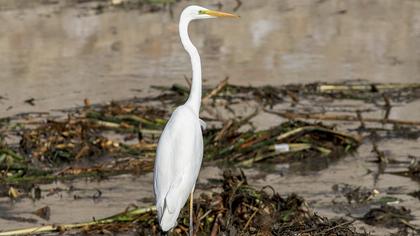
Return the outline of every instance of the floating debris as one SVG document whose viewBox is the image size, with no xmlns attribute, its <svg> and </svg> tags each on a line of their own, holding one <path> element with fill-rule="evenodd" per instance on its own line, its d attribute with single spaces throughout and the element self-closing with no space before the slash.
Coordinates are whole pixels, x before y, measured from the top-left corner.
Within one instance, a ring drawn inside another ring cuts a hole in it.
<svg viewBox="0 0 420 236">
<path fill-rule="evenodd" d="M 409 193 L 409 195 L 414 197 L 420 200 L 420 190 L 419 190 L 417 191 L 416 191 Z"/>
<path fill-rule="evenodd" d="M 40 208 L 33 212 L 33 214 L 37 215 L 39 217 L 48 221 L 50 219 L 51 211 L 50 207 L 48 206 L 47 206 Z"/>
<path fill-rule="evenodd" d="M 415 228 L 411 224 L 407 223 L 415 218 L 410 214 L 410 210 L 403 207 L 398 207 L 386 205 L 382 205 L 380 208 L 376 208 L 372 209 L 361 218 L 361 220 L 370 225 L 377 225 L 384 226 L 388 228 L 401 228 L 408 227 Z"/>
<path fill-rule="evenodd" d="M 415 180 L 420 180 L 420 162 L 418 161 L 418 157 L 409 155 L 411 156 L 408 157 L 411 159 L 411 163 L 408 165 L 407 170 L 396 172 L 392 172 L 392 174 L 398 174 L 396 175 L 406 176 L 411 178 Z"/>
<path fill-rule="evenodd" d="M 335 184 L 337 185 L 333 185 L 332 189 L 336 192 L 337 192 L 341 194 L 347 199 L 348 203 L 349 204 L 354 203 L 358 204 L 362 203 L 365 203 L 374 199 L 379 193 L 379 191 L 375 189 L 370 189 L 358 186 L 355 186 L 347 184 Z"/>
<path fill-rule="evenodd" d="M 17 189 L 13 187 L 10 187 L 8 193 L 8 194 L 11 199 L 15 199 L 19 197 L 21 194 L 22 193 L 19 193 Z"/>
</svg>

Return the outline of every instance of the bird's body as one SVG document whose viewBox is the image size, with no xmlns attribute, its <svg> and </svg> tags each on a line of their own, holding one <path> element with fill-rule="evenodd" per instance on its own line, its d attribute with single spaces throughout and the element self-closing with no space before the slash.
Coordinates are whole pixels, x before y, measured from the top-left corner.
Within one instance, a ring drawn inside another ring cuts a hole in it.
<svg viewBox="0 0 420 236">
<path fill-rule="evenodd" d="M 188 36 L 188 25 L 193 20 L 214 18 L 219 16 L 234 17 L 232 14 L 214 11 L 198 6 L 189 6 L 183 10 L 180 18 L 179 29 L 181 41 L 185 49 L 188 53 L 191 59 L 192 69 L 192 84 L 190 94 L 188 99 L 184 105 L 180 106 L 174 111 L 166 125 L 160 137 L 157 149 L 154 172 L 154 190 L 159 223 L 163 231 L 167 231 L 171 229 L 175 226 L 179 214 L 182 208 L 185 204 L 190 194 L 192 195 L 199 172 L 203 156 L 203 139 L 201 127 L 205 128 L 205 123 L 199 119 L 199 114 L 201 102 L 202 87 L 201 68 L 201 63 L 198 51 L 194 46 Z M 190 234 L 192 234 L 192 219 L 190 219 Z"/>
<path fill-rule="evenodd" d="M 193 190 L 198 175 L 202 160 L 203 152 L 203 139 L 198 116 L 193 111 L 187 104 L 179 107 L 174 111 L 163 132 L 160 138 L 157 151 L 157 156 L 154 173 L 155 173 L 154 187 L 155 191 L 158 216 L 162 230 L 166 231 L 174 227 L 180 211 L 185 204 L 189 195 Z"/>
</svg>

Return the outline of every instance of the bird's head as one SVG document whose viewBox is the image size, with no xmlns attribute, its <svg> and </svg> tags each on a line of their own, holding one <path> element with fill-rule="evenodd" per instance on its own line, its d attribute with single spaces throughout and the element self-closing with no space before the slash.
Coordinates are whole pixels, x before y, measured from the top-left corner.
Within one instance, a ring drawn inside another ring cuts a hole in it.
<svg viewBox="0 0 420 236">
<path fill-rule="evenodd" d="M 181 15 L 183 15 L 188 18 L 192 20 L 201 19 L 207 19 L 221 17 L 240 17 L 234 14 L 211 10 L 200 6 L 188 6 L 190 7 L 185 8 Z"/>
</svg>

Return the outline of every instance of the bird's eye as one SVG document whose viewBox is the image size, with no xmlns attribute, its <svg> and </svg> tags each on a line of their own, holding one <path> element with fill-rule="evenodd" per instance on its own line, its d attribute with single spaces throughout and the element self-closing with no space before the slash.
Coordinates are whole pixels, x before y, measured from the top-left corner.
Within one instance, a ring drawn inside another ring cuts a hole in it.
<svg viewBox="0 0 420 236">
<path fill-rule="evenodd" d="M 199 10 L 198 14 L 202 15 L 200 14 L 206 14 L 204 10 Z"/>
</svg>

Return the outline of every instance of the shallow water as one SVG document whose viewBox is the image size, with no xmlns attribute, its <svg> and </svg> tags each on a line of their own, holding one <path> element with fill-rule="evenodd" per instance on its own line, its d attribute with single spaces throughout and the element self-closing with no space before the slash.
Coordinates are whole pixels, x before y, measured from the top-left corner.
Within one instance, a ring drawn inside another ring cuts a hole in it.
<svg viewBox="0 0 420 236">
<path fill-rule="evenodd" d="M 140 177 L 128 175 L 115 176 L 107 180 L 80 179 L 75 181 L 58 181 L 54 183 L 40 185 L 41 197 L 38 201 L 31 198 L 24 198 L 15 202 L 12 201 L 8 198 L 0 198 L 0 227 L 2 230 L 22 227 L 35 226 L 43 224 L 77 222 L 88 221 L 107 217 L 116 213 L 124 211 L 127 207 L 134 206 L 145 207 L 152 204 L 153 195 L 151 187 L 152 185 L 152 174 L 147 174 Z M 46 220 L 39 217 L 34 214 L 36 210 L 46 206 L 50 207 L 50 219 Z M 11 219 L 8 217 L 20 217 L 20 219 Z M 146 204 L 145 199 L 152 199 Z"/>
<path fill-rule="evenodd" d="M 60 1 L 56 4 L 41 4 L 37 2 L 4 0 L 0 4 L 0 72 L 0 117 L 31 111 L 47 111 L 83 105 L 83 98 L 88 98 L 93 104 L 151 94 L 149 85 L 169 85 L 173 83 L 185 83 L 184 76 L 190 76 L 190 64 L 177 36 L 177 17 L 173 18 L 169 12 L 147 13 L 137 10 L 108 9 L 97 15 L 95 2 L 80 5 L 66 4 L 73 1 Z M 204 76 L 207 84 L 214 84 L 229 75 L 231 83 L 259 85 L 271 84 L 302 83 L 317 81 L 335 82 L 350 79 L 365 79 L 372 82 L 420 82 L 420 2 L 412 0 L 397 1 L 389 0 L 349 1 L 244 0 L 238 12 L 243 18 L 234 21 L 224 20 L 196 22 L 191 26 L 191 37 L 202 55 Z M 44 193 L 59 187 L 62 191 L 35 201 L 26 198 L 13 203 L 7 198 L 0 198 L 0 230 L 51 223 L 68 223 L 101 218 L 122 211 L 131 204 L 145 206 L 151 203 L 151 174 L 141 176 L 119 176 L 98 182 L 84 179 L 70 182 L 59 182 L 40 186 Z M 373 158 L 369 141 L 360 147 L 357 155 L 344 158 L 322 171 L 297 171 L 301 167 L 284 165 L 276 167 L 276 172 L 265 173 L 258 169 L 247 169 L 250 183 L 261 187 L 270 183 L 282 194 L 295 192 L 306 198 L 315 210 L 326 216 L 344 216 L 346 212 L 335 208 L 331 201 L 340 199 L 332 189 L 333 184 L 346 183 L 377 189 L 384 195 L 390 186 L 402 187 L 395 196 L 402 200 L 401 204 L 410 208 L 416 217 L 411 223 L 420 226 L 420 211 L 418 200 L 405 194 L 419 189 L 419 183 L 410 179 L 385 173 L 375 182 L 373 177 L 378 165 L 366 161 Z M 407 161 L 408 155 L 419 155 L 418 140 L 390 139 L 377 143 L 388 156 L 398 160 Z M 362 102 L 342 100 L 325 102 L 301 101 L 296 110 L 321 110 L 327 108 L 339 113 L 344 109 L 353 110 L 373 107 Z M 394 104 L 389 118 L 408 120 L 420 120 L 420 101 L 414 101 L 408 104 Z M 276 116 L 265 114 L 252 120 L 257 127 L 265 129 L 284 120 Z M 200 182 L 205 183 L 207 178 L 220 176 L 221 170 L 215 167 L 205 167 L 201 173 Z M 51 219 L 47 222 L 30 213 L 46 205 L 51 207 Z M 362 225 L 360 226 L 374 231 L 376 235 L 382 235 L 390 230 Z M 11 216 L 35 219 L 35 223 L 4 219 Z M 224 10 L 231 11 L 235 6 L 235 1 L 222 1 Z M 378 118 L 383 117 L 384 112 L 376 109 L 366 116 Z M 172 7 L 175 15 L 186 5 L 182 2 Z M 96 188 L 103 192 L 99 200 L 91 198 L 97 193 Z M 248 113 L 254 108 L 251 103 L 241 112 Z M 386 171 L 399 170 L 400 166 L 389 166 Z M 34 106 L 23 101 L 34 97 Z M 343 127 L 348 128 L 355 125 L 342 122 Z M 215 3 L 219 1 L 196 1 L 202 3 Z M 75 195 L 83 197 L 76 200 Z"/>
<path fill-rule="evenodd" d="M 167 85 L 175 82 L 185 83 L 184 76 L 190 76 L 189 60 L 178 39 L 177 26 L 177 15 L 187 3 L 182 2 L 173 6 L 174 18 L 168 11 L 149 13 L 138 10 L 109 9 L 98 15 L 97 2 L 91 1 L 85 4 L 72 4 L 72 0 L 53 1 L 49 4 L 41 4 L 36 1 L 19 1 L 5 0 L 0 3 L 0 72 L 1 89 L 0 117 L 23 112 L 55 109 L 83 105 L 83 98 L 89 98 L 93 103 L 126 98 L 139 94 L 138 89 L 147 92 L 149 85 Z M 420 2 L 412 0 L 397 1 L 389 0 L 351 1 L 262 0 L 258 1 L 245 0 L 237 12 L 242 18 L 235 20 L 212 20 L 192 23 L 190 36 L 202 55 L 204 79 L 211 85 L 229 75 L 232 83 L 259 85 L 326 81 L 331 82 L 347 79 L 366 79 L 373 82 L 420 82 L 420 11 Z M 235 1 L 223 1 L 223 10 L 232 11 L 236 5 Z M 216 8 L 217 0 L 196 2 Z M 35 107 L 23 102 L 27 99 L 34 98 Z"/>
</svg>

